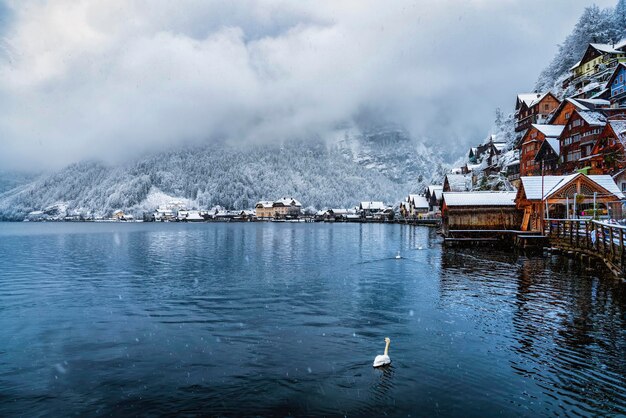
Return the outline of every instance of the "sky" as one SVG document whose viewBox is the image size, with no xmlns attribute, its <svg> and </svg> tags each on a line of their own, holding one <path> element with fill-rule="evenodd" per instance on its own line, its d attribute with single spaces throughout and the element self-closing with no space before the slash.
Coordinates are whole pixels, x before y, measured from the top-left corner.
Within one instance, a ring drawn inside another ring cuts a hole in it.
<svg viewBox="0 0 626 418">
<path fill-rule="evenodd" d="M 454 152 L 487 136 L 493 124 L 495 107 L 512 112 L 517 93 L 531 91 L 539 74 L 590 2 L 581 0 L 445 0 L 392 1 L 350 0 L 343 1 L 239 0 L 10 0 L 0 1 L 0 169 L 29 170 L 54 169 L 86 158 L 117 162 L 142 153 L 180 145 L 224 141 L 240 144 L 324 137 L 331 131 L 354 120 L 402 125 L 413 137 Z M 615 6 L 616 0 L 595 1 L 599 7 Z"/>
</svg>

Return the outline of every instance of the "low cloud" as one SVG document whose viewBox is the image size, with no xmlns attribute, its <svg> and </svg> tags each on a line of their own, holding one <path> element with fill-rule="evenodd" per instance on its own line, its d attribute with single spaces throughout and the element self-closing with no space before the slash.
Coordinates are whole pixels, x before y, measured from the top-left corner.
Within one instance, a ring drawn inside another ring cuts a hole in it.
<svg viewBox="0 0 626 418">
<path fill-rule="evenodd" d="M 417 139 L 456 146 L 478 140 L 490 130 L 494 107 L 511 108 L 516 92 L 532 89 L 535 79 L 578 18 L 587 2 L 575 0 L 564 3 L 533 0 L 430 0 L 382 2 L 378 1 L 190 1 L 61 0 L 57 1 L 19 0 L 5 2 L 0 12 L 0 166 L 8 168 L 55 168 L 84 158 L 99 158 L 111 161 L 175 144 L 222 140 L 234 142 L 275 141 L 321 135 L 337 125 L 367 115 L 405 126 Z"/>
</svg>

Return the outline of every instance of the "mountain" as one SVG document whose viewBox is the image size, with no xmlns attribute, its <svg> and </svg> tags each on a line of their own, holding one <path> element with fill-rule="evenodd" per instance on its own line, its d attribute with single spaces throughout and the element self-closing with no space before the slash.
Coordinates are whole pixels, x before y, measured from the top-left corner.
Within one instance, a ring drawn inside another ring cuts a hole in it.
<svg viewBox="0 0 626 418">
<path fill-rule="evenodd" d="M 21 220 L 31 211 L 48 209 L 58 212 L 59 206 L 68 214 L 88 214 L 106 216 L 119 209 L 139 215 L 144 212 L 151 212 L 159 205 L 173 199 L 185 199 L 190 206 L 202 209 L 220 205 L 227 208 L 240 209 L 253 207 L 258 200 L 292 196 L 300 200 L 304 206 L 323 207 L 352 207 L 362 200 L 381 200 L 393 204 L 410 192 L 422 191 L 424 186 L 431 181 L 440 180 L 447 167 L 442 156 L 421 145 L 400 129 L 359 130 L 353 128 L 336 131 L 331 138 L 303 141 L 291 141 L 278 145 L 263 145 L 233 146 L 221 143 L 160 152 L 118 165 L 110 165 L 97 161 L 86 161 L 71 165 L 55 173 L 43 175 L 30 182 L 0 193 L 0 220 Z"/>
<path fill-rule="evenodd" d="M 560 98 L 567 97 L 571 92 L 565 91 L 562 86 L 563 80 L 568 77 L 570 68 L 576 64 L 590 43 L 601 43 L 614 44 L 626 37 L 626 0 L 619 0 L 615 8 L 601 9 L 595 5 L 586 8 L 572 31 L 558 48 L 557 53 L 550 64 L 541 72 L 535 87 L 536 91 L 551 91 Z"/>
</svg>

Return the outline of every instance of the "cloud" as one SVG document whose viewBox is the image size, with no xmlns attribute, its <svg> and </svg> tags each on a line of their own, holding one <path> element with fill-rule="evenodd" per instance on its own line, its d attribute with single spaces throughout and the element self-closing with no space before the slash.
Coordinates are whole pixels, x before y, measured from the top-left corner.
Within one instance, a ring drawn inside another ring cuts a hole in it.
<svg viewBox="0 0 626 418">
<path fill-rule="evenodd" d="M 517 92 L 531 89 L 539 72 L 547 63 L 586 5 L 584 0 L 571 0 L 567 5 L 535 0 L 429 0 L 384 2 L 376 1 L 182 1 L 62 0 L 57 1 L 15 0 L 0 9 L 2 42 L 0 68 L 0 166 L 13 168 L 56 167 L 85 158 L 112 160 L 181 143 L 223 140 L 235 141 L 276 141 L 320 135 L 341 123 L 364 115 L 406 126 L 414 136 L 439 144 L 464 145 L 482 138 L 491 127 L 495 107 L 510 108 Z"/>
</svg>

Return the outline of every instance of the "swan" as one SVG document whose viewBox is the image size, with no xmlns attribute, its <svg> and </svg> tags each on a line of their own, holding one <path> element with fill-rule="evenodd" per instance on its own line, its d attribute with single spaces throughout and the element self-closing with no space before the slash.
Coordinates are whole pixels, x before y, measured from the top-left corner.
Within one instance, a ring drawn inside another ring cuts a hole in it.
<svg viewBox="0 0 626 418">
<path fill-rule="evenodd" d="M 374 360 L 373 367 L 381 367 L 390 364 L 391 362 L 390 358 L 388 354 L 388 351 L 390 343 L 390 340 L 387 336 L 385 339 L 386 344 L 385 348 L 384 353 L 383 355 L 377 355 Z"/>
<path fill-rule="evenodd" d="M 395 257 L 395 259 L 400 259 L 402 258 L 399 251 L 398 251 Z"/>
</svg>

